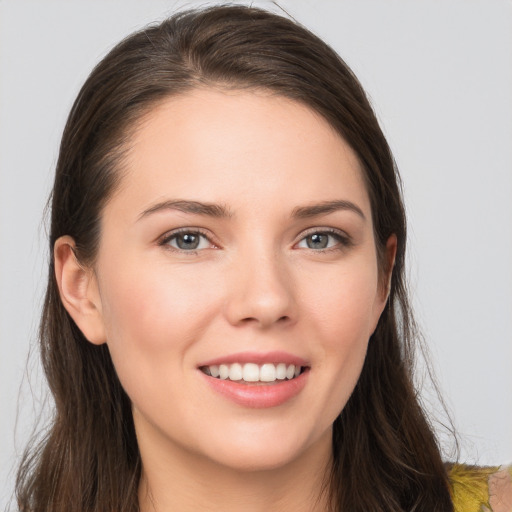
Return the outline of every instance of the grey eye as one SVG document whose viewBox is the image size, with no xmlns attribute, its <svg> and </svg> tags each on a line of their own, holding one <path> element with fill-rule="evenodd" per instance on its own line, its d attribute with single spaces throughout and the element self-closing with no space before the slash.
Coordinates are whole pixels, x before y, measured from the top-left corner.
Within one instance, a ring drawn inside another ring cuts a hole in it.
<svg viewBox="0 0 512 512">
<path fill-rule="evenodd" d="M 315 233 L 310 235 L 305 238 L 307 247 L 311 249 L 326 249 L 329 245 L 329 241 L 330 235 L 323 233 Z"/>
<path fill-rule="evenodd" d="M 178 248 L 185 250 L 195 249 L 199 246 L 200 238 L 198 235 L 189 233 L 184 234 L 176 235 L 176 244 Z"/>
<path fill-rule="evenodd" d="M 177 233 L 168 238 L 166 243 L 172 247 L 184 251 L 191 251 L 200 249 L 204 249 L 210 247 L 210 243 L 206 236 L 200 233 L 196 232 L 184 232 L 180 233 Z"/>
<path fill-rule="evenodd" d="M 345 246 L 348 244 L 347 239 L 342 235 L 337 233 L 320 231 L 311 233 L 303 238 L 299 243 L 298 246 L 300 248 L 316 250 L 322 250 L 336 247 L 337 246 Z"/>
</svg>

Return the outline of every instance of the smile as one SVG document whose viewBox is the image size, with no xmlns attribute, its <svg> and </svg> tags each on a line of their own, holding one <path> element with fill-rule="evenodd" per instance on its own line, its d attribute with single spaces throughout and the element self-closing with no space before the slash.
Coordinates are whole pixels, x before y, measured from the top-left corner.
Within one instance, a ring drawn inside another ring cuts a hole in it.
<svg viewBox="0 0 512 512">
<path fill-rule="evenodd" d="M 240 381 L 251 383 L 261 382 L 268 383 L 279 381 L 291 380 L 299 376 L 306 368 L 301 365 L 287 364 L 283 362 L 275 364 L 271 363 L 266 363 L 259 365 L 255 363 L 239 363 L 212 365 L 200 367 L 200 370 L 207 375 L 221 380 Z"/>
<path fill-rule="evenodd" d="M 216 394 L 236 405 L 248 408 L 270 408 L 294 402 L 295 397 L 299 395 L 309 380 L 311 373 L 311 362 L 297 355 L 282 351 L 259 352 L 249 351 L 233 353 L 202 362 L 197 366 L 198 372 L 206 385 Z"/>
</svg>

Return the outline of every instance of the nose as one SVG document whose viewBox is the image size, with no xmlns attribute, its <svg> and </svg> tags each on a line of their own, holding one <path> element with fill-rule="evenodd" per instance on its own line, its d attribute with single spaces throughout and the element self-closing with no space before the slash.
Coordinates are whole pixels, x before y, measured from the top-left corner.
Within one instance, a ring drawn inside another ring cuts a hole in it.
<svg viewBox="0 0 512 512">
<path fill-rule="evenodd" d="M 235 264 L 235 268 L 231 275 L 229 286 L 228 300 L 226 306 L 226 315 L 230 323 L 235 326 L 252 325 L 262 329 L 277 325 L 287 325 L 296 321 L 297 309 L 294 287 L 294 281 L 286 264 L 278 255 L 270 253 L 266 255 L 241 256 Z"/>
</svg>

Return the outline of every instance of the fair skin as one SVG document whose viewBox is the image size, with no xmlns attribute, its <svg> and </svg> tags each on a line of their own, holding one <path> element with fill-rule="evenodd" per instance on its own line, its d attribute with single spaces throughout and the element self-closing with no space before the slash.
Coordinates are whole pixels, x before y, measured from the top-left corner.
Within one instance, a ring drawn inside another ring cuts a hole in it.
<svg viewBox="0 0 512 512">
<path fill-rule="evenodd" d="M 95 344 L 107 343 L 121 383 L 133 403 L 133 415 L 143 466 L 139 497 L 142 512 L 180 510 L 237 511 L 326 510 L 322 476 L 330 469 L 332 424 L 348 400 L 360 374 L 368 343 L 387 300 L 387 289 L 378 268 L 370 204 L 357 156 L 325 120 L 301 104 L 265 93 L 200 89 L 164 101 L 147 115 L 133 137 L 120 186 L 102 212 L 100 248 L 92 269 L 77 264 L 70 236 L 59 239 L 55 247 L 56 274 L 63 303 L 88 340 Z M 396 237 L 390 237 L 386 249 L 386 268 L 391 270 L 396 247 Z M 230 373 L 226 381 L 212 375 L 223 362 Z M 249 383 L 247 362 L 262 381 Z"/>
</svg>

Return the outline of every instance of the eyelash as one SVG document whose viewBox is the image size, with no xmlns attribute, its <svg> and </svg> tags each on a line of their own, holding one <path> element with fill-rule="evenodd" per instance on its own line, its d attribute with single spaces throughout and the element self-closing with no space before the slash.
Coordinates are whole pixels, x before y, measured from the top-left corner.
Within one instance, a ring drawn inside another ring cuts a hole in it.
<svg viewBox="0 0 512 512">
<path fill-rule="evenodd" d="M 314 228 L 308 232 L 304 233 L 294 247 L 314 235 L 327 235 L 335 239 L 337 242 L 334 246 L 319 249 L 305 248 L 318 253 L 324 253 L 334 251 L 339 251 L 347 248 L 353 245 L 352 239 L 343 232 L 332 228 Z M 181 228 L 165 235 L 158 241 L 158 245 L 170 250 L 184 254 L 195 255 L 200 251 L 205 249 L 192 249 L 188 250 L 170 246 L 170 242 L 175 239 L 180 235 L 189 235 L 198 236 L 207 240 L 209 244 L 215 248 L 217 247 L 211 239 L 208 233 L 198 228 Z"/>
<path fill-rule="evenodd" d="M 216 247 L 212 241 L 208 233 L 198 228 L 181 228 L 165 235 L 158 241 L 158 245 L 164 247 L 165 249 L 183 254 L 195 255 L 195 254 L 204 249 L 192 249 L 188 250 L 175 247 L 171 247 L 170 242 L 175 239 L 180 235 L 191 235 L 198 236 L 208 241 L 208 243 L 214 247 Z"/>
<path fill-rule="evenodd" d="M 307 248 L 317 253 L 325 253 L 333 251 L 340 251 L 350 247 L 353 245 L 353 241 L 350 236 L 343 232 L 339 230 L 332 228 L 315 228 L 303 234 L 302 234 L 301 238 L 297 244 L 302 242 L 313 235 L 327 235 L 335 239 L 337 243 L 334 246 L 321 249 L 315 249 Z"/>
</svg>

